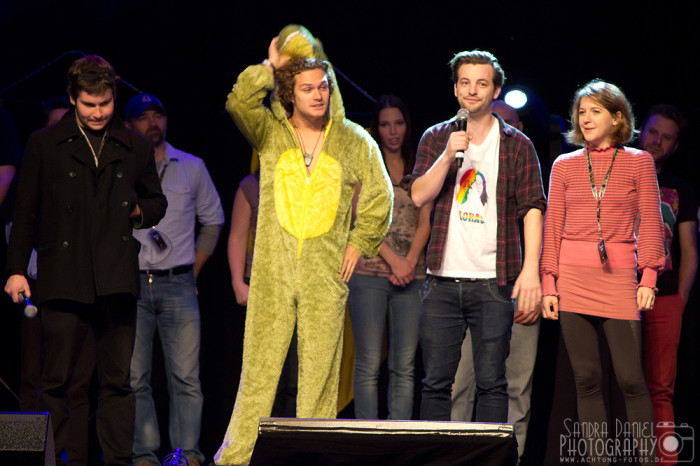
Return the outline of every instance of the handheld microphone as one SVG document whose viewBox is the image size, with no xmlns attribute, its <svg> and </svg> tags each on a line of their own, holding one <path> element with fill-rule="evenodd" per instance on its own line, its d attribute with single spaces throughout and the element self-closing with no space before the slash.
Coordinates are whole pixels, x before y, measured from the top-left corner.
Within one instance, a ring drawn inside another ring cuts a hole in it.
<svg viewBox="0 0 700 466">
<path fill-rule="evenodd" d="M 165 457 L 163 461 L 163 466 L 184 466 L 188 464 L 187 458 L 182 454 L 182 448 L 177 448 L 175 452 Z"/>
<path fill-rule="evenodd" d="M 467 127 L 467 121 L 470 115 L 468 110 L 461 108 L 457 114 L 457 131 L 466 131 Z M 464 157 L 464 151 L 461 150 L 456 152 L 456 156 L 455 157 L 458 168 L 461 168 L 463 163 Z"/>
<path fill-rule="evenodd" d="M 38 308 L 31 303 L 29 299 L 29 297 L 28 299 L 22 290 L 18 294 L 20 298 L 24 300 L 26 304 L 25 308 L 24 309 L 24 315 L 29 318 L 33 318 L 37 315 L 38 311 Z"/>
</svg>

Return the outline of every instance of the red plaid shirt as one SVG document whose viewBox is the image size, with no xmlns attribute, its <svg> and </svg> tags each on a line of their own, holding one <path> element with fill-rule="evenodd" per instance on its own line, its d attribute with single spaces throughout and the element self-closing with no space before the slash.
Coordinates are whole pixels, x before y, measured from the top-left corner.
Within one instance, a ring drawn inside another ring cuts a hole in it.
<svg viewBox="0 0 700 466">
<path fill-rule="evenodd" d="M 498 115 L 492 114 L 497 118 L 500 129 L 499 169 L 497 181 L 497 248 L 496 269 L 498 284 L 502 286 L 518 277 L 521 266 L 521 255 L 519 221 L 532 209 L 538 209 L 544 212 L 546 205 L 541 178 L 540 165 L 533 145 L 527 137 L 514 128 L 504 123 Z M 427 266 L 433 270 L 440 270 L 448 231 L 457 171 L 456 162 L 453 161 L 440 192 L 435 200 L 431 215 L 431 234 L 426 256 Z M 410 194 L 413 182 L 428 171 L 443 152 L 451 133 L 456 130 L 456 117 L 428 128 L 423 135 L 419 144 L 413 173 L 402 180 L 402 185 Z"/>
</svg>

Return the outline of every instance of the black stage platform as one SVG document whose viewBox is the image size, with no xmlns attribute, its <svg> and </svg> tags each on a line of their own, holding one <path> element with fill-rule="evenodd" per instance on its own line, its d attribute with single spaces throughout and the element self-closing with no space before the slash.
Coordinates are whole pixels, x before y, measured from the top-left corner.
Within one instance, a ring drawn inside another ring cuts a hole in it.
<svg viewBox="0 0 700 466">
<path fill-rule="evenodd" d="M 250 465 L 254 466 L 271 465 L 378 465 L 387 466 L 438 465 L 442 466 L 459 465 L 517 465 L 517 448 L 512 424 L 417 421 L 391 421 L 273 418 L 260 418 L 259 434 Z"/>
</svg>

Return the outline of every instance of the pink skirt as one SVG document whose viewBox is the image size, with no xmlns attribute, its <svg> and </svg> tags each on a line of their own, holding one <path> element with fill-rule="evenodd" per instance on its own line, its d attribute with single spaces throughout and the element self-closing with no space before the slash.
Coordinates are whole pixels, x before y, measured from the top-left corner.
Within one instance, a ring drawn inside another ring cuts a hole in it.
<svg viewBox="0 0 700 466">
<path fill-rule="evenodd" d="M 637 292 L 637 281 L 636 268 L 614 268 L 599 266 L 593 267 L 563 264 L 559 263 L 559 276 L 556 284 L 559 294 L 559 309 L 563 311 L 626 320 L 640 320 L 640 314 L 637 308 L 636 296 Z"/>
</svg>

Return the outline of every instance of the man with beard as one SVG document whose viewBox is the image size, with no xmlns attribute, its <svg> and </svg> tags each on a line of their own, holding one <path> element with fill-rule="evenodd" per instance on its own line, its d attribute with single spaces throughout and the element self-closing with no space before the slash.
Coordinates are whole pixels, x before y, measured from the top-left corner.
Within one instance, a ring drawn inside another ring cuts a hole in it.
<svg viewBox="0 0 700 466">
<path fill-rule="evenodd" d="M 450 61 L 455 95 L 460 106 L 469 115 L 466 130 L 460 129 L 456 117 L 426 129 L 419 145 L 413 174 L 401 181 L 418 207 L 434 201 L 431 234 L 426 256 L 428 277 L 421 305 L 420 338 L 426 375 L 422 383 L 421 420 L 451 420 L 451 389 L 459 363 L 462 343 L 467 329 L 471 331 L 473 359 L 477 395 L 475 421 L 480 422 L 507 422 L 508 402 L 506 367 L 514 312 L 512 300 L 518 297 L 518 308 L 523 319 L 530 321 L 539 310 L 541 291 L 538 266 L 545 204 L 538 161 L 534 147 L 528 138 L 491 111 L 492 102 L 499 95 L 505 79 L 503 71 L 496 58 L 489 52 L 475 50 L 459 53 Z M 524 244 L 522 262 L 518 219 L 523 219 Z"/>
<path fill-rule="evenodd" d="M 510 343 L 510 353 L 506 361 L 506 376 L 508 383 L 508 422 L 514 424 L 515 435 L 518 442 L 518 451 L 519 457 L 523 456 L 530 415 L 531 398 L 533 377 L 541 321 L 539 312 L 530 314 L 516 309 L 514 315 L 514 323 Z M 471 332 L 468 332 L 462 344 L 461 357 L 452 389 L 452 398 L 451 421 L 472 421 L 472 416 L 476 389 L 474 373 Z M 495 100 L 492 104 L 492 111 L 501 117 L 505 123 L 523 132 L 523 124 L 516 110 L 502 100 Z"/>
<path fill-rule="evenodd" d="M 682 317 L 694 282 L 698 266 L 697 223 L 698 202 L 691 186 L 663 169 L 665 163 L 677 150 L 681 133 L 686 125 L 686 120 L 677 108 L 667 104 L 658 104 L 651 108 L 642 125 L 639 139 L 641 148 L 651 154 L 656 166 L 665 236 L 666 256 L 665 272 L 658 278 L 657 285 L 659 289 L 653 309 L 643 313 L 644 318 L 646 379 L 654 410 L 657 440 L 673 434 L 674 415 L 673 402 L 677 364 L 677 355 L 681 332 Z M 675 450 L 659 445 L 658 452 L 666 462 L 675 464 L 676 458 Z"/>
<path fill-rule="evenodd" d="M 154 333 L 158 329 L 165 361 L 165 369 L 170 400 L 169 431 L 171 446 L 182 448 L 190 466 L 197 466 L 205 460 L 197 445 L 199 441 L 203 400 L 199 377 L 200 319 L 196 288 L 196 280 L 200 271 L 215 249 L 224 218 L 219 196 L 203 161 L 199 158 L 176 149 L 165 141 L 167 119 L 164 106 L 156 96 L 144 93 L 133 97 L 126 106 L 126 125 L 149 139 L 154 147 L 156 164 L 162 188 L 168 200 L 168 208 L 163 219 L 148 231 L 134 231 L 134 235 L 141 243 L 139 262 L 141 273 L 141 297 L 138 302 L 136 338 L 131 365 L 131 383 L 136 395 L 135 435 L 133 451 L 134 463 L 138 466 L 159 465 L 156 452 L 160 447 L 159 428 L 150 384 Z M 201 226 L 195 243 L 195 221 L 199 222 Z"/>
</svg>

